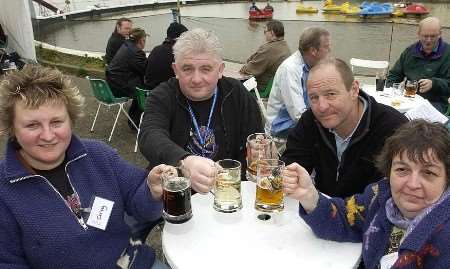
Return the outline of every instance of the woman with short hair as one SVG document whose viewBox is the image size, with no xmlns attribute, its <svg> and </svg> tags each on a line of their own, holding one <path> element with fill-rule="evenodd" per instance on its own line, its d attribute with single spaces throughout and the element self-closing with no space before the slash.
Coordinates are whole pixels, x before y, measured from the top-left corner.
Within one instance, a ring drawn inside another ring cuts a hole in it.
<svg viewBox="0 0 450 269">
<path fill-rule="evenodd" d="M 449 188 L 450 160 L 450 134 L 441 123 L 430 123 L 423 120 L 414 120 L 403 125 L 387 140 L 377 159 L 377 166 L 387 177 L 367 187 L 363 194 L 358 194 L 345 199 L 327 197 L 316 190 L 306 170 L 296 163 L 289 165 L 284 173 L 283 187 L 286 194 L 300 201 L 299 214 L 319 238 L 337 241 L 362 242 L 362 257 L 367 269 L 382 268 L 448 268 L 450 261 L 450 244 L 448 239 L 450 235 L 450 192 Z"/>
</svg>

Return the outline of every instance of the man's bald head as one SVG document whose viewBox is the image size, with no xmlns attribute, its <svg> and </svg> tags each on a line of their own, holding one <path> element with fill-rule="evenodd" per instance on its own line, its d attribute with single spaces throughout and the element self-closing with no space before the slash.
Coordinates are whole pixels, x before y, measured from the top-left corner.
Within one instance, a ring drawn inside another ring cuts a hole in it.
<svg viewBox="0 0 450 269">
<path fill-rule="evenodd" d="M 429 17 L 424 19 L 419 23 L 418 36 L 420 43 L 421 43 L 423 52 L 427 55 L 432 53 L 436 48 L 438 44 L 439 40 L 441 36 L 441 24 L 438 18 L 434 17 Z"/>
</svg>

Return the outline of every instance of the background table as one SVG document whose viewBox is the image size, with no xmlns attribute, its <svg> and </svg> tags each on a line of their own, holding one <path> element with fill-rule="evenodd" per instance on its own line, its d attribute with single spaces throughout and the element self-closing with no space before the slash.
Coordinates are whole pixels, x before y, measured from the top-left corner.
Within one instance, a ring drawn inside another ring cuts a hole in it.
<svg viewBox="0 0 450 269">
<path fill-rule="evenodd" d="M 289 198 L 285 198 L 285 208 L 283 212 L 271 214 L 271 219 L 263 221 L 256 218 L 261 212 L 254 210 L 255 186 L 254 182 L 242 182 L 243 209 L 235 213 L 218 213 L 213 208 L 213 196 L 209 194 L 205 195 L 197 194 L 192 197 L 193 218 L 184 224 L 165 224 L 162 237 L 162 245 L 165 256 L 169 264 L 173 269 L 222 268 L 227 269 L 256 268 L 260 269 L 293 268 L 306 268 L 347 269 L 355 267 L 358 263 L 361 252 L 361 243 L 340 243 L 318 239 L 311 230 L 298 215 L 298 202 Z"/>
<path fill-rule="evenodd" d="M 375 85 L 363 84 L 362 87 L 363 91 L 370 95 L 374 97 L 377 102 L 396 108 L 399 112 L 404 113 L 413 108 L 420 105 L 425 99 L 421 95 L 416 94 L 414 98 L 405 97 L 403 96 L 399 98 L 401 102 L 399 107 L 392 106 L 392 102 L 394 97 L 390 90 L 384 91 L 376 91 Z"/>
</svg>

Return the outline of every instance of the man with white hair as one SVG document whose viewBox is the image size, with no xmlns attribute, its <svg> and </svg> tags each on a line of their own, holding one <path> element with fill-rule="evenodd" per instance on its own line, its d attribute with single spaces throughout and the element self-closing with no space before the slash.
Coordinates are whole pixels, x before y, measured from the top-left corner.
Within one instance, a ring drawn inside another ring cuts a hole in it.
<svg viewBox="0 0 450 269">
<path fill-rule="evenodd" d="M 401 82 L 405 79 L 418 81 L 418 94 L 429 100 L 434 107 L 441 112 L 445 113 L 447 106 L 447 99 L 450 95 L 450 51 L 449 44 L 444 41 L 441 36 L 441 24 L 438 18 L 434 17 L 428 17 L 419 22 L 418 35 L 419 40 L 404 50 L 392 69 L 391 69 L 387 78 L 388 84 Z"/>
<path fill-rule="evenodd" d="M 212 188 L 214 181 L 214 161 L 222 159 L 234 159 L 240 161 L 245 172 L 246 139 L 249 134 L 263 131 L 261 115 L 255 99 L 238 80 L 222 76 L 224 65 L 222 58 L 222 47 L 216 35 L 211 32 L 200 29 L 193 29 L 182 34 L 173 47 L 175 60 L 173 67 L 176 77 L 160 84 L 151 93 L 147 100 L 139 141 L 140 150 L 149 162 L 149 167 L 153 167 L 161 163 L 176 165 L 182 161 L 183 165 L 190 173 L 192 188 L 197 192 L 206 193 Z"/>
</svg>

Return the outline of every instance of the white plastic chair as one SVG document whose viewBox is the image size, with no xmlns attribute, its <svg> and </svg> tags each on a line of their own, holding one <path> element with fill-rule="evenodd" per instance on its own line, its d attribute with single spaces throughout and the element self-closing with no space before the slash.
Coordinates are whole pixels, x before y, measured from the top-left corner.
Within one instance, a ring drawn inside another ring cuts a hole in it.
<svg viewBox="0 0 450 269">
<path fill-rule="evenodd" d="M 355 58 L 351 58 L 350 61 L 351 68 L 353 73 L 354 73 L 354 68 L 357 67 L 367 68 L 374 69 L 379 69 L 384 71 L 388 68 L 389 64 L 389 62 L 387 61 L 378 61 L 361 59 Z"/>
<path fill-rule="evenodd" d="M 257 88 L 257 82 L 255 78 L 256 77 L 251 77 L 243 83 L 244 87 L 250 92 L 253 90 L 254 91 L 257 98 L 257 102 L 260 108 L 262 115 L 264 119 L 264 123 L 265 121 L 266 123 L 267 115 L 266 109 L 259 94 L 259 92 Z"/>
</svg>

